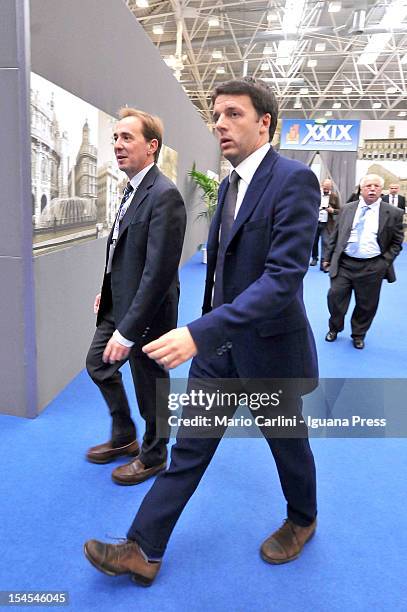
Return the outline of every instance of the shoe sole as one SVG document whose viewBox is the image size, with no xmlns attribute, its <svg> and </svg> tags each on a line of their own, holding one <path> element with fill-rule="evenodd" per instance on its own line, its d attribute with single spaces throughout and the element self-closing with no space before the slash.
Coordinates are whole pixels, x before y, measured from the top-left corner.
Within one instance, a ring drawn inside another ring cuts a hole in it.
<svg viewBox="0 0 407 612">
<path fill-rule="evenodd" d="M 89 562 L 98 570 L 106 575 L 113 577 L 129 574 L 132 581 L 142 586 L 146 587 L 151 586 L 154 579 L 149 579 L 142 575 L 129 572 L 121 573 L 116 573 L 106 569 L 100 566 L 93 558 L 88 551 L 85 543 L 84 548 L 84 553 Z"/>
<path fill-rule="evenodd" d="M 134 482 L 130 482 L 123 480 L 120 479 L 116 477 L 112 474 L 112 480 L 117 484 L 123 486 L 132 486 L 140 484 L 153 477 L 167 470 L 167 466 L 166 466 L 164 467 L 158 471 L 143 478 Z"/>
<path fill-rule="evenodd" d="M 266 556 L 260 548 L 260 554 L 262 559 L 266 562 L 273 565 L 278 565 L 288 563 L 295 560 L 300 556 L 305 545 L 307 543 L 312 539 L 315 534 L 316 530 L 315 530 L 304 543 L 303 547 L 301 549 L 297 554 L 286 559 L 280 560 L 273 560 Z"/>
<path fill-rule="evenodd" d="M 117 458 L 125 456 L 136 457 L 140 454 L 140 448 L 136 449 L 138 450 L 132 451 L 125 451 L 114 455 L 114 456 L 98 459 L 100 458 L 93 458 L 86 456 L 87 461 L 88 461 L 95 464 L 105 464 L 113 462 Z"/>
</svg>

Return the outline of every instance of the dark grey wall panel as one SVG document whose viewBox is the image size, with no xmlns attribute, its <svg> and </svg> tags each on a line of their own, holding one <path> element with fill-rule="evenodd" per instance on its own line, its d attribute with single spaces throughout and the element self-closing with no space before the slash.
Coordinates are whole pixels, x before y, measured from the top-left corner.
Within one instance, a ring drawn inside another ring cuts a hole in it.
<svg viewBox="0 0 407 612">
<path fill-rule="evenodd" d="M 0 225 L 0 256 L 21 256 L 21 183 L 20 179 L 21 157 L 20 123 L 20 114 L 18 106 L 20 81 L 20 74 L 18 69 L 8 70 L 0 69 L 0 82 L 1 102 L 0 125 L 1 140 L 0 145 L 1 154 L 0 175 L 1 192 L 0 197 L 0 217 L 2 221 Z"/>
<path fill-rule="evenodd" d="M 33 355 L 26 352 L 26 322 L 24 297 L 26 289 L 24 263 L 22 258 L 0 257 L 0 286 L 2 287 L 1 298 L 0 335 L 1 340 L 0 353 L 0 413 L 29 417 L 36 415 L 36 406 L 35 385 L 31 385 L 32 377 L 32 363 Z"/>
<path fill-rule="evenodd" d="M 18 3 L 14 0 L 1 0 L 0 17 L 0 68 L 15 68 L 18 64 L 17 49 L 18 47 L 16 34 L 17 26 L 17 17 Z"/>
<path fill-rule="evenodd" d="M 1 0 L 0 5 L 0 148 L 1 153 L 0 176 L 0 284 L 1 288 L 0 345 L 0 412 L 14 415 L 31 417 L 36 415 L 36 385 L 35 324 L 33 290 L 31 205 L 30 200 L 30 145 L 28 107 L 29 43 L 27 39 L 28 0 Z"/>
</svg>

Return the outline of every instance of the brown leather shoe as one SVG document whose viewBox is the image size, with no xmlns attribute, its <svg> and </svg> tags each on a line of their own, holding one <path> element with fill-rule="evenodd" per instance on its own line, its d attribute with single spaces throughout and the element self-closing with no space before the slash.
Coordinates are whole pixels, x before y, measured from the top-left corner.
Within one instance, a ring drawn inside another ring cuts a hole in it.
<svg viewBox="0 0 407 612">
<path fill-rule="evenodd" d="M 147 468 L 139 459 L 135 459 L 134 461 L 118 467 L 112 472 L 112 478 L 117 484 L 124 485 L 133 485 L 138 484 L 163 471 L 166 469 L 166 462 L 159 465 Z"/>
<path fill-rule="evenodd" d="M 102 572 L 110 576 L 114 576 L 126 574 L 130 574 L 133 581 L 143 586 L 150 586 L 154 580 L 161 566 L 161 562 L 156 562 L 152 563 L 147 561 L 142 554 L 139 546 L 135 541 L 127 540 L 120 544 L 108 544 L 95 540 L 88 540 L 84 546 L 84 551 L 85 555 L 92 565 Z"/>
<path fill-rule="evenodd" d="M 264 541 L 261 547 L 260 553 L 263 560 L 271 564 L 282 564 L 298 558 L 305 544 L 311 539 L 315 532 L 317 523 L 316 520 L 310 525 L 306 527 L 300 526 L 294 523 L 290 520 L 286 519 L 281 527 Z"/>
<path fill-rule="evenodd" d="M 135 456 L 139 455 L 140 449 L 137 439 L 126 445 L 119 447 L 113 447 L 111 440 L 107 442 L 90 448 L 88 451 L 86 456 L 87 460 L 93 463 L 102 464 L 108 463 L 120 456 L 126 455 Z"/>
</svg>

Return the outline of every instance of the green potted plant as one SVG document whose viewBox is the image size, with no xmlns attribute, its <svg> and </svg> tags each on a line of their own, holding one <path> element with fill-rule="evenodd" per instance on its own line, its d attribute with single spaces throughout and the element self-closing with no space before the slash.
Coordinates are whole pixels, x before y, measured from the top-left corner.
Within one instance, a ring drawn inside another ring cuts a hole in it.
<svg viewBox="0 0 407 612">
<path fill-rule="evenodd" d="M 219 181 L 197 170 L 194 162 L 192 170 L 188 173 L 196 184 L 199 186 L 203 193 L 203 200 L 206 208 L 200 212 L 197 218 L 206 218 L 209 226 L 211 222 L 216 210 L 218 197 Z M 206 244 L 202 244 L 200 247 L 202 251 L 202 255 L 203 263 L 206 263 Z"/>
</svg>

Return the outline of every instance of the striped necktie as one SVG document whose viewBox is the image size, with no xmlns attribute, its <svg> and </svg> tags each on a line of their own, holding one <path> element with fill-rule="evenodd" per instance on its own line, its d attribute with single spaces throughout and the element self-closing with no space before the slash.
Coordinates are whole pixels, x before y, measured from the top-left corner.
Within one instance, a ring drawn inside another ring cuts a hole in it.
<svg viewBox="0 0 407 612">
<path fill-rule="evenodd" d="M 130 182 L 128 182 L 123 192 L 123 195 L 116 217 L 112 237 L 112 241 L 116 241 L 119 233 L 119 229 L 120 223 L 124 215 L 127 210 L 128 206 L 124 206 L 134 190 Z"/>
</svg>

